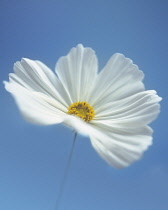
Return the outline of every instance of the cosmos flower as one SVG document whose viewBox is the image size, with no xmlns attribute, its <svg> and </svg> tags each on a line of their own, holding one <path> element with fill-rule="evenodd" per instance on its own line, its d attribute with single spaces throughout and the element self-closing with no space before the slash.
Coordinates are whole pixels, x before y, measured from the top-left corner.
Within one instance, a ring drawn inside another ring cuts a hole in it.
<svg viewBox="0 0 168 210">
<path fill-rule="evenodd" d="M 144 75 L 132 61 L 121 54 L 117 53 L 112 56 L 102 70 L 98 74 L 98 65 L 97 58 L 94 51 L 90 48 L 84 48 L 80 43 L 76 48 L 72 48 L 68 55 L 60 58 L 56 65 L 56 72 L 57 76 L 45 65 L 41 62 L 36 60 L 35 61 L 25 58 L 14 64 L 14 73 L 9 74 L 9 82 L 5 82 L 6 90 L 12 94 L 21 112 L 25 119 L 32 123 L 44 125 L 63 123 L 71 127 L 76 131 L 81 134 L 89 136 L 91 143 L 100 156 L 112 166 L 119 168 L 125 167 L 141 157 L 143 153 L 152 143 L 152 129 L 147 125 L 155 119 L 159 112 L 159 102 L 161 99 L 154 90 L 145 91 L 144 85 L 142 82 Z"/>
</svg>

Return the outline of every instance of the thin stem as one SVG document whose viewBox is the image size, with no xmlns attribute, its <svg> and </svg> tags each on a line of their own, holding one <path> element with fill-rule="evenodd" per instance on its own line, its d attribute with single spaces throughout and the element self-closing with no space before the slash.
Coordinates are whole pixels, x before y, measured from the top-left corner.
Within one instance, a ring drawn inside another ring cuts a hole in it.
<svg viewBox="0 0 168 210">
<path fill-rule="evenodd" d="M 64 172 L 60 187 L 59 192 L 56 203 L 56 207 L 55 210 L 58 210 L 59 206 L 64 190 L 68 174 L 70 166 L 73 153 L 76 140 L 77 134 L 77 132 L 74 133 L 74 138 L 73 142 L 69 156 L 67 164 L 65 169 Z"/>
</svg>

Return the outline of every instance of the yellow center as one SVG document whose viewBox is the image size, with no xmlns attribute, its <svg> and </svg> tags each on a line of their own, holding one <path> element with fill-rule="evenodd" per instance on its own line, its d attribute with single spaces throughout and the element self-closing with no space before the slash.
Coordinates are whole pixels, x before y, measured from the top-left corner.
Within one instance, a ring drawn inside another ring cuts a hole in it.
<svg viewBox="0 0 168 210">
<path fill-rule="evenodd" d="M 94 115 L 95 116 L 93 107 L 90 106 L 89 103 L 85 102 L 76 102 L 72 104 L 68 107 L 68 112 L 66 113 L 77 116 L 84 120 L 84 121 L 88 122 L 93 119 Z"/>
</svg>

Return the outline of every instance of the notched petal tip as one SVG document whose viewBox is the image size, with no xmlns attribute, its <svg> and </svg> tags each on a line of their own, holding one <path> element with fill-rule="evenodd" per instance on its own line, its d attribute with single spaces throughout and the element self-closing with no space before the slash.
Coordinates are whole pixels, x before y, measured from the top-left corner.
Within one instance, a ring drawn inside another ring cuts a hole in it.
<svg viewBox="0 0 168 210">
<path fill-rule="evenodd" d="M 90 51 L 95 54 L 95 51 L 90 47 L 84 47 L 84 45 L 80 43 L 75 46 L 77 47 L 74 47 L 70 50 L 74 50 L 72 49 L 77 50 L 83 51 L 88 50 L 89 53 Z"/>
<path fill-rule="evenodd" d="M 21 58 L 21 62 L 25 62 L 23 61 L 27 62 L 32 60 L 31 59 L 23 57 Z"/>
<path fill-rule="evenodd" d="M 80 43 L 76 45 L 76 48 L 82 48 L 83 49 L 84 48 L 83 44 Z"/>
<path fill-rule="evenodd" d="M 16 67 L 21 64 L 25 62 L 27 62 L 32 61 L 30 59 L 22 57 L 20 61 L 16 61 L 14 64 L 14 67 Z"/>
<path fill-rule="evenodd" d="M 124 60 L 125 60 L 127 64 L 132 65 L 132 68 L 133 66 L 136 70 L 137 69 L 144 75 L 143 71 L 140 70 L 138 65 L 133 62 L 133 60 L 125 56 L 124 54 L 120 53 L 115 53 L 111 56 L 115 58 L 113 59 Z"/>
<path fill-rule="evenodd" d="M 3 80 L 4 87 L 8 92 L 8 83 L 10 82 L 4 81 Z"/>
</svg>

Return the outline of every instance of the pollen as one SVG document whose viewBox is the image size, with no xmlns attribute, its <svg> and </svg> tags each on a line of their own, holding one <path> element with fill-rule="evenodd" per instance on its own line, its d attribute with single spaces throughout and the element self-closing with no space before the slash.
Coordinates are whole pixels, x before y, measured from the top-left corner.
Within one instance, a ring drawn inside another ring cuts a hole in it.
<svg viewBox="0 0 168 210">
<path fill-rule="evenodd" d="M 71 115 L 77 116 L 84 120 L 86 122 L 88 122 L 94 118 L 94 116 L 95 116 L 93 107 L 91 107 L 89 103 L 85 102 L 76 102 L 72 104 L 68 107 L 68 111 L 67 113 Z"/>
</svg>

